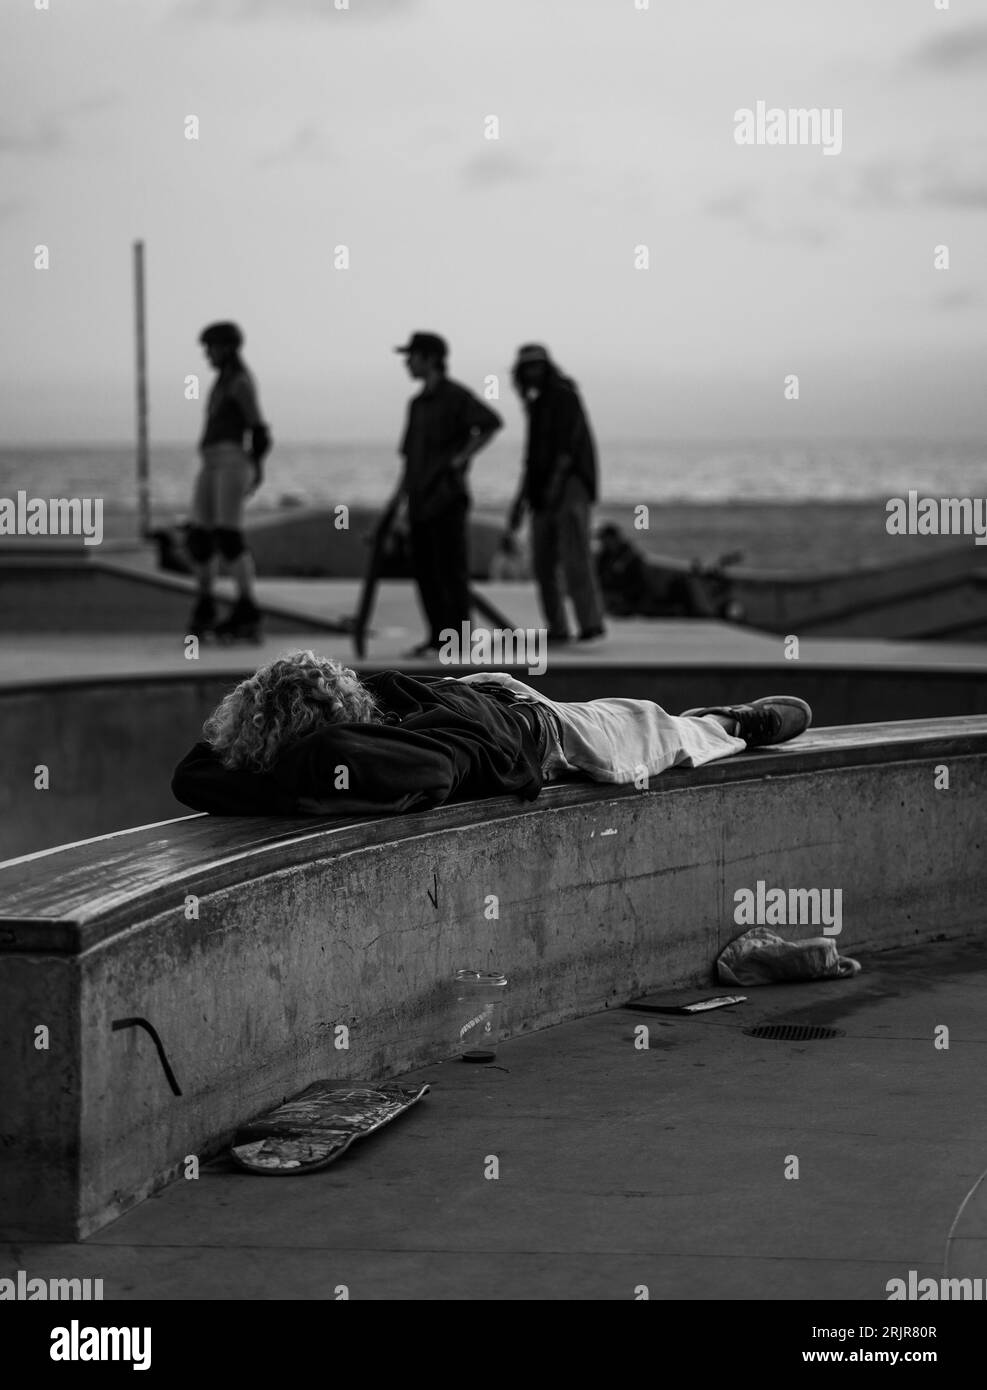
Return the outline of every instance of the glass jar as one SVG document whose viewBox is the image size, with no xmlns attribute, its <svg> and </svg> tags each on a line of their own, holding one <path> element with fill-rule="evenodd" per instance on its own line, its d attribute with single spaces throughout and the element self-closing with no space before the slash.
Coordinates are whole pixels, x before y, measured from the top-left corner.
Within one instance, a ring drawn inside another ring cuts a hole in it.
<svg viewBox="0 0 987 1390">
<path fill-rule="evenodd" d="M 455 1045 L 462 1060 L 470 1062 L 489 1062 L 494 1060 L 503 1024 L 504 1002 L 507 984 L 506 976 L 498 972 L 482 972 L 474 970 L 460 970 L 455 977 Z"/>
</svg>

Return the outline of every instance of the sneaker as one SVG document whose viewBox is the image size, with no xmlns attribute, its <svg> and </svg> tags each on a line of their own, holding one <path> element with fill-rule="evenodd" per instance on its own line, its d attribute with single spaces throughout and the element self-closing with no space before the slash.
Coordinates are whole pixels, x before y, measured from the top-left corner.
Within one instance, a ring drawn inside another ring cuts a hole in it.
<svg viewBox="0 0 987 1390">
<path fill-rule="evenodd" d="M 736 721 L 736 736 L 744 740 L 749 747 L 777 744 L 794 738 L 805 732 L 811 726 L 812 714 L 809 704 L 797 697 L 787 696 L 762 697 L 748 704 L 699 708 L 686 711 L 682 717 L 699 717 L 710 714 L 723 715 Z"/>
<path fill-rule="evenodd" d="M 553 646 L 568 645 L 572 640 L 568 632 L 555 632 L 548 630 L 546 637 L 546 641 L 548 645 Z"/>
<path fill-rule="evenodd" d="M 577 639 L 581 642 L 585 642 L 601 638 L 606 636 L 606 629 L 602 626 L 582 631 Z"/>
</svg>

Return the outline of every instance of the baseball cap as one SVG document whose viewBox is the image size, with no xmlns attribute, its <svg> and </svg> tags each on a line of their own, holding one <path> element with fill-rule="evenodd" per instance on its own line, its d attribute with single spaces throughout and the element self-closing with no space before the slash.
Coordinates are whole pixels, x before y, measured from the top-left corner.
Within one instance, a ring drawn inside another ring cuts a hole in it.
<svg viewBox="0 0 987 1390">
<path fill-rule="evenodd" d="M 407 344 L 394 348 L 395 352 L 407 355 L 413 352 L 420 352 L 427 355 L 437 356 L 444 359 L 448 354 L 448 345 L 442 337 L 434 333 L 418 331 L 413 333 Z"/>
</svg>

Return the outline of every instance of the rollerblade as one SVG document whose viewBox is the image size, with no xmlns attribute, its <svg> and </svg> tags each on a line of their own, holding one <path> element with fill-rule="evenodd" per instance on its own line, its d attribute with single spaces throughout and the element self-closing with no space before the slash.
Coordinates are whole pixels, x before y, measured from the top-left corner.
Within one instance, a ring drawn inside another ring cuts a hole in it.
<svg viewBox="0 0 987 1390">
<path fill-rule="evenodd" d="M 231 645 L 238 642 L 257 644 L 261 643 L 261 614 L 251 599 L 246 597 L 240 597 L 233 606 L 227 618 L 220 622 L 215 629 L 218 640 L 225 645 Z"/>
<path fill-rule="evenodd" d="M 193 608 L 188 625 L 188 634 L 196 637 L 201 641 L 206 641 L 215 636 L 217 624 L 217 614 L 214 600 L 210 594 L 200 594 Z"/>
</svg>

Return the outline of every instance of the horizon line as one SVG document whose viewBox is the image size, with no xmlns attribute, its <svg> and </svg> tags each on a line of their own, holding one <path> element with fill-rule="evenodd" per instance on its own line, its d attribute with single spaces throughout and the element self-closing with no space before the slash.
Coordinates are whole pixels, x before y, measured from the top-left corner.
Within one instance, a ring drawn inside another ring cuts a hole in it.
<svg viewBox="0 0 987 1390">
<path fill-rule="evenodd" d="M 611 447 L 649 447 L 686 444 L 739 444 L 808 446 L 814 444 L 842 442 L 851 443 L 966 444 L 987 449 L 987 430 L 984 434 L 932 435 L 869 433 L 832 434 L 808 436 L 784 435 L 684 435 L 596 437 L 597 449 Z M 87 440 L 76 443 L 54 439 L 31 440 L 27 439 L 0 441 L 0 452 L 21 449 L 67 449 L 136 448 L 136 440 L 128 438 Z M 374 447 L 385 448 L 399 454 L 393 439 L 351 437 L 331 440 L 312 438 L 277 436 L 273 446 L 321 448 Z M 181 448 L 197 454 L 199 446 L 187 438 L 161 438 L 149 441 L 149 448 Z"/>
</svg>

